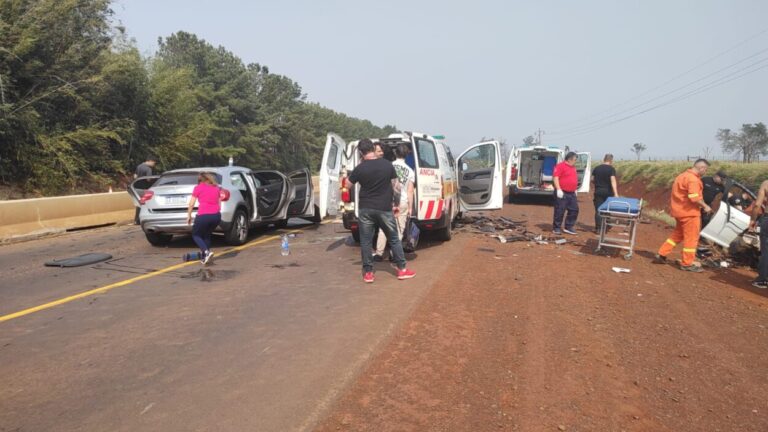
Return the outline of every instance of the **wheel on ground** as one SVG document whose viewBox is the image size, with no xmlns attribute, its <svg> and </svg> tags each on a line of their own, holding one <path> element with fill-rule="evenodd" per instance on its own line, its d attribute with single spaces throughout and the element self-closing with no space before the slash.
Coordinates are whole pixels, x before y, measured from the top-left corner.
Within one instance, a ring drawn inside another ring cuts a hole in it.
<svg viewBox="0 0 768 432">
<path fill-rule="evenodd" d="M 358 230 L 354 230 L 352 231 L 351 231 L 354 241 L 358 243 L 360 242 L 360 234 Z"/>
<path fill-rule="evenodd" d="M 245 212 L 241 209 L 239 209 L 234 212 L 232 223 L 229 229 L 225 234 L 225 243 L 232 245 L 242 245 L 247 241 L 249 230 L 249 224 Z"/>
<path fill-rule="evenodd" d="M 278 229 L 283 229 L 287 227 L 288 225 L 288 219 L 283 219 L 278 221 L 277 220 L 274 224 L 274 227 Z"/>
<path fill-rule="evenodd" d="M 165 246 L 169 244 L 173 238 L 172 234 L 145 232 L 146 238 L 151 245 L 156 246 Z"/>
<path fill-rule="evenodd" d="M 632 255 L 634 254 L 630 253 L 627 253 L 629 254 L 624 255 L 624 259 L 627 260 L 627 261 L 632 259 Z"/>
<path fill-rule="evenodd" d="M 453 221 L 451 220 L 445 227 L 437 231 L 436 234 L 437 239 L 443 241 L 450 241 L 452 238 L 452 229 Z"/>
</svg>

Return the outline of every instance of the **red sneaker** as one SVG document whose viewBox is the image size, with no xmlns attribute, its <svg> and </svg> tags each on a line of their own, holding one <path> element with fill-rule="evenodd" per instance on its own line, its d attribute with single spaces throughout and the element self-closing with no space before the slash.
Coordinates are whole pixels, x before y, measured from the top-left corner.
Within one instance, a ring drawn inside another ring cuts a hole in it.
<svg viewBox="0 0 768 432">
<path fill-rule="evenodd" d="M 366 272 L 363 277 L 363 281 L 366 283 L 373 283 L 375 279 L 374 273 L 372 272 Z"/>
<path fill-rule="evenodd" d="M 414 271 L 407 269 L 401 269 L 403 270 L 398 270 L 397 279 L 402 280 L 409 279 L 415 277 L 416 273 Z"/>
</svg>

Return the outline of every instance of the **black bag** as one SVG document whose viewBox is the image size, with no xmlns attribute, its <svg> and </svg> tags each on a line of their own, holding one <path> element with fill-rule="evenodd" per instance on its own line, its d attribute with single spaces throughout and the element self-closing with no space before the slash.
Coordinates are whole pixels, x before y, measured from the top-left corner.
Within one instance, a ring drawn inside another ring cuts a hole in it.
<svg viewBox="0 0 768 432">
<path fill-rule="evenodd" d="M 405 224 L 403 235 L 402 243 L 404 252 L 411 253 L 415 251 L 419 242 L 420 230 L 412 218 L 408 218 Z"/>
</svg>

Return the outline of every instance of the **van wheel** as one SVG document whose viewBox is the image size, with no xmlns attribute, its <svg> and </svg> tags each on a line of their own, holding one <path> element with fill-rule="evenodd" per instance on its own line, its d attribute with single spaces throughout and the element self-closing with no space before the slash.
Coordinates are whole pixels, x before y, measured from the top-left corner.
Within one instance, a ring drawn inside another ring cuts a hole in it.
<svg viewBox="0 0 768 432">
<path fill-rule="evenodd" d="M 355 231 L 351 231 L 353 239 L 356 243 L 359 243 L 360 241 L 360 234 L 358 230 L 353 230 Z"/>
<path fill-rule="evenodd" d="M 157 233 L 149 232 L 145 232 L 145 236 L 149 243 L 153 246 L 166 246 L 172 241 L 173 235 L 171 234 Z"/>
<path fill-rule="evenodd" d="M 225 242 L 230 245 L 242 245 L 247 241 L 249 229 L 248 221 L 245 213 L 241 208 L 235 211 L 230 229 L 225 234 Z"/>
<path fill-rule="evenodd" d="M 315 205 L 314 208 L 314 214 L 309 220 L 314 223 L 319 224 L 322 220 L 321 216 L 320 215 L 320 211 L 319 206 Z"/>
<path fill-rule="evenodd" d="M 453 221 L 451 220 L 445 227 L 439 230 L 438 230 L 436 234 L 438 239 L 442 241 L 450 241 L 452 238 L 452 229 Z"/>
</svg>

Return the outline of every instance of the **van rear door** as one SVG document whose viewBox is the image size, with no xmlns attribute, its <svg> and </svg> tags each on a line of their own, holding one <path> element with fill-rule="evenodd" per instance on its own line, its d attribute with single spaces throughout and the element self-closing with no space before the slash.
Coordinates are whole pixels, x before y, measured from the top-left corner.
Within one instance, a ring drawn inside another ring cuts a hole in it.
<svg viewBox="0 0 768 432">
<path fill-rule="evenodd" d="M 591 153 L 587 152 L 577 152 L 577 161 L 575 165 L 577 172 L 579 184 L 577 191 L 579 193 L 589 193 L 591 181 Z"/>
<path fill-rule="evenodd" d="M 459 196 L 462 211 L 473 210 L 486 210 L 501 209 L 503 205 L 503 184 L 500 149 L 499 141 L 488 141 L 471 146 L 460 155 L 457 160 Z"/>
<path fill-rule="evenodd" d="M 517 154 L 516 147 L 512 146 L 510 149 L 509 156 L 507 162 L 505 176 L 505 184 L 508 186 L 512 186 L 514 182 L 513 183 L 512 176 L 512 168 L 514 167 L 516 171 L 520 167 L 517 167 Z M 515 178 L 517 177 L 515 174 Z"/>
<path fill-rule="evenodd" d="M 319 213 L 318 217 L 321 219 L 328 215 L 338 215 L 340 199 L 340 176 L 346 144 L 337 134 L 328 133 L 319 174 Z"/>
</svg>

